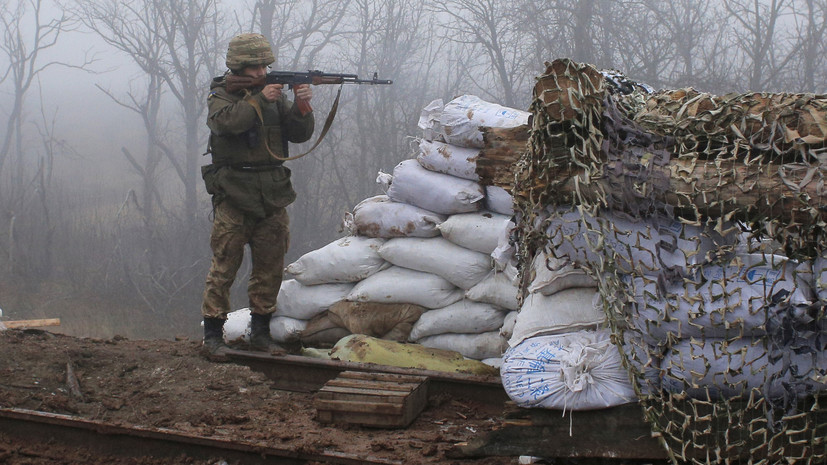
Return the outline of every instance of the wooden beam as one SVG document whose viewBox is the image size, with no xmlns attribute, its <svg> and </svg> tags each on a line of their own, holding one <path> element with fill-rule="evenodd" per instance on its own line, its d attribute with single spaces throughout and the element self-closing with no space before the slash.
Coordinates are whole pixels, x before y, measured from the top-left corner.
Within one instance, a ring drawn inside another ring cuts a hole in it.
<svg viewBox="0 0 827 465">
<path fill-rule="evenodd" d="M 59 318 L 52 318 L 48 319 L 37 319 L 27 320 L 5 321 L 0 321 L 7 329 L 17 329 L 32 328 L 50 326 L 60 326 L 61 323 Z"/>
</svg>

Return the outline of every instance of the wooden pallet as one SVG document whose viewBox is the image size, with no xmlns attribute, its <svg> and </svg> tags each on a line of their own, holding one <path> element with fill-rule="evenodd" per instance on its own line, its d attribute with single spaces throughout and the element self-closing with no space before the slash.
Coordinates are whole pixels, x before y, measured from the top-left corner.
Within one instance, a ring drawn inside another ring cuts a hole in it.
<svg viewBox="0 0 827 465">
<path fill-rule="evenodd" d="M 427 377 L 396 374 L 346 371 L 326 383 L 316 394 L 314 404 L 317 410 L 317 420 L 322 423 L 344 423 L 383 428 L 404 428 L 411 424 L 427 404 Z"/>
</svg>

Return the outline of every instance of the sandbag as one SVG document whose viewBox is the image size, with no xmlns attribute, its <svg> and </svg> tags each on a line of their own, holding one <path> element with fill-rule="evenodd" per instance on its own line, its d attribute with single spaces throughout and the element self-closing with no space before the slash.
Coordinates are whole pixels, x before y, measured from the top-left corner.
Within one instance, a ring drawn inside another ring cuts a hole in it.
<svg viewBox="0 0 827 465">
<path fill-rule="evenodd" d="M 281 316 L 273 316 L 270 321 L 270 333 L 275 342 L 281 344 L 287 344 L 299 341 L 301 333 L 306 327 L 308 323 L 308 320 L 303 320 Z"/>
<path fill-rule="evenodd" d="M 619 272 L 626 274 L 641 274 L 658 276 L 665 270 L 672 270 L 679 274 L 692 266 L 707 263 L 710 253 L 718 250 L 720 246 L 734 243 L 737 237 L 733 230 L 725 237 L 707 227 L 699 227 L 661 216 L 645 220 L 637 220 L 617 212 L 600 211 L 600 220 L 607 224 L 607 230 L 603 231 L 599 220 L 588 214 L 575 211 L 553 215 L 546 231 L 549 236 L 554 255 L 558 257 L 566 257 L 579 265 L 590 264 L 602 270 L 605 257 L 612 257 Z M 594 251 L 599 247 L 607 249 L 599 253 Z M 601 241 L 599 231 L 606 233 Z"/>
<path fill-rule="evenodd" d="M 485 202 L 484 200 L 485 209 L 497 213 L 510 216 L 514 214 L 514 210 L 513 206 L 514 200 L 511 194 L 503 188 L 498 186 L 486 186 L 485 189 Z"/>
<path fill-rule="evenodd" d="M 519 303 L 518 299 L 519 289 L 505 273 L 492 270 L 486 277 L 474 286 L 465 292 L 465 297 L 473 301 L 489 303 L 510 310 L 515 310 L 519 309 Z"/>
<path fill-rule="evenodd" d="M 729 340 L 713 338 L 684 340 L 678 342 L 667 353 L 663 363 L 663 388 L 671 392 L 684 393 L 693 398 L 715 400 L 748 394 L 749 390 L 757 389 L 762 396 L 773 398 L 789 394 L 802 396 L 827 387 L 823 379 L 818 383 L 813 375 L 804 379 L 796 378 L 813 374 L 813 353 L 823 353 L 824 348 L 813 345 L 809 350 L 782 350 L 768 351 L 765 338 L 745 338 Z"/>
<path fill-rule="evenodd" d="M 501 328 L 506 312 L 500 308 L 490 304 L 475 302 L 467 300 L 462 300 L 443 308 L 431 310 L 422 314 L 419 319 L 413 326 L 409 337 L 410 341 L 415 342 L 427 336 L 438 334 L 450 333 L 477 334 L 497 330 Z"/>
<path fill-rule="evenodd" d="M 460 178 L 474 181 L 478 181 L 479 177 L 476 173 L 476 162 L 480 153 L 479 149 L 461 147 L 437 141 L 431 141 L 424 139 L 419 142 L 419 153 L 416 160 L 425 168 L 432 171 L 446 174 Z"/>
<path fill-rule="evenodd" d="M 376 238 L 409 237 L 435 237 L 441 235 L 435 226 L 444 221 L 448 217 L 406 203 L 394 202 L 386 195 L 379 195 L 365 199 L 356 206 L 352 214 L 345 215 L 344 226 L 352 234 Z"/>
<path fill-rule="evenodd" d="M 294 279 L 283 281 L 278 294 L 275 315 L 291 317 L 297 319 L 308 320 L 328 309 L 332 305 L 340 300 L 344 300 L 354 287 L 353 283 L 320 284 L 311 286 L 306 286 Z"/>
<path fill-rule="evenodd" d="M 421 112 L 418 122 L 418 127 L 422 129 L 423 137 L 427 140 L 445 142 L 442 133 L 442 128 L 439 122 L 444 105 L 443 99 L 435 99 L 425 106 Z"/>
<path fill-rule="evenodd" d="M 302 345 L 307 347 L 324 348 L 331 348 L 342 338 L 352 333 L 348 329 L 343 327 L 336 321 L 330 317 L 329 311 L 325 311 L 308 321 L 306 327 L 301 331 L 300 338 Z"/>
<path fill-rule="evenodd" d="M 462 95 L 448 102 L 442 110 L 439 121 L 443 137 L 446 142 L 455 145 L 466 147 L 484 148 L 484 144 L 480 127 L 486 127 L 509 128 L 527 124 L 529 120 L 530 113 L 487 102 L 474 95 Z"/>
<path fill-rule="evenodd" d="M 509 342 L 509 346 L 514 347 L 526 339 L 534 336 L 574 331 L 587 328 L 593 328 L 606 323 L 605 314 L 599 305 L 599 294 L 596 288 L 574 288 L 561 291 L 548 297 L 542 294 L 529 294 L 525 299 L 517 317 L 512 336 Z"/>
<path fill-rule="evenodd" d="M 538 336 L 527 339 L 505 352 L 500 372 L 506 393 L 519 407 L 570 410 L 594 410 L 634 402 L 637 398 L 628 374 L 622 363 L 620 352 L 611 341 L 611 332 L 607 330 L 593 331 L 580 331 L 563 334 Z"/>
<path fill-rule="evenodd" d="M 500 334 L 506 341 L 511 339 L 516 321 L 519 311 L 511 311 L 505 316 L 502 327 L 500 329 Z"/>
<path fill-rule="evenodd" d="M 369 277 L 357 283 L 345 300 L 357 302 L 398 303 L 410 303 L 429 308 L 439 308 L 444 307 L 461 299 L 463 295 L 463 291 L 441 277 L 437 275 L 396 266 L 392 266 Z"/>
<path fill-rule="evenodd" d="M 469 289 L 481 281 L 492 269 L 490 256 L 461 247 L 441 237 L 435 238 L 398 238 L 390 239 L 379 248 L 379 255 L 385 260 L 397 266 L 430 273 L 440 276 L 462 289 Z"/>
<path fill-rule="evenodd" d="M 388 197 L 394 201 L 413 205 L 435 213 L 447 215 L 476 211 L 480 209 L 484 193 L 481 186 L 476 182 L 459 178 L 445 174 L 430 171 L 421 166 L 416 160 L 409 159 L 401 162 L 393 169 L 393 181 L 387 193 Z"/>
<path fill-rule="evenodd" d="M 542 250 L 533 259 L 529 277 L 530 281 L 528 288 L 529 293 L 540 293 L 544 295 L 552 295 L 562 290 L 574 288 L 597 287 L 597 282 L 582 269 L 566 257 L 558 258 Z"/>
<path fill-rule="evenodd" d="M 427 309 L 421 306 L 407 303 L 392 303 L 388 304 L 372 302 L 354 302 L 342 301 L 331 306 L 328 312 L 331 320 L 339 326 L 348 329 L 351 333 L 364 335 L 402 342 L 407 341 L 413 326 Z"/>
<path fill-rule="evenodd" d="M 353 362 L 370 363 L 407 368 L 411 368 L 488 376 L 497 376 L 497 370 L 478 361 L 465 359 L 461 354 L 453 351 L 433 349 L 417 344 L 408 344 L 374 338 L 363 335 L 350 335 L 337 342 L 329 354 L 330 359 Z"/>
<path fill-rule="evenodd" d="M 251 312 L 249 308 L 244 308 L 228 313 L 223 328 L 224 341 L 229 344 L 249 341 L 250 333 Z"/>
<path fill-rule="evenodd" d="M 501 356 L 505 347 L 505 342 L 500 336 L 498 331 L 492 331 L 479 334 L 441 334 L 424 337 L 418 340 L 417 343 L 427 347 L 439 349 L 455 351 L 470 359 L 479 360 Z"/>
<path fill-rule="evenodd" d="M 304 285 L 311 285 L 333 283 L 346 283 L 359 281 L 391 265 L 378 255 L 378 248 L 384 243 L 383 239 L 358 236 L 347 236 L 334 241 L 323 247 L 305 254 L 297 260 L 286 267 L 286 271 L 293 275 L 294 279 Z"/>
<path fill-rule="evenodd" d="M 680 338 L 757 336 L 766 334 L 767 330 L 780 325 L 784 319 L 808 323 L 807 308 L 810 304 L 810 290 L 802 288 L 794 275 L 795 263 L 779 256 L 756 254 L 738 256 L 725 266 L 705 265 L 694 279 L 685 278 L 667 285 L 665 294 L 661 295 L 657 281 L 641 277 L 630 279 L 630 290 L 634 296 L 631 318 L 638 330 L 657 341 L 666 342 L 670 336 Z"/>
<path fill-rule="evenodd" d="M 489 255 L 497 248 L 500 237 L 510 224 L 510 220 L 507 216 L 485 211 L 469 213 L 450 215 L 447 220 L 436 226 L 443 237 L 453 243 L 468 249 Z"/>
</svg>

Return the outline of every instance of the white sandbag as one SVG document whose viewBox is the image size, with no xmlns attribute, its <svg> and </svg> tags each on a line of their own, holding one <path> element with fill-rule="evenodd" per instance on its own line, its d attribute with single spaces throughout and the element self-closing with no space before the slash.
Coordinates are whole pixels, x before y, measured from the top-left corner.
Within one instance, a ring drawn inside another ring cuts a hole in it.
<svg viewBox="0 0 827 465">
<path fill-rule="evenodd" d="M 393 181 L 387 193 L 391 200 L 416 206 L 432 212 L 448 215 L 476 211 L 480 209 L 484 194 L 481 186 L 476 182 L 448 175 L 427 170 L 415 160 L 406 160 L 401 162 L 394 168 Z"/>
<path fill-rule="evenodd" d="M 502 357 L 492 357 L 494 358 L 489 358 L 481 360 L 481 362 L 498 369 L 502 366 Z"/>
<path fill-rule="evenodd" d="M 292 343 L 298 341 L 303 330 L 307 327 L 308 321 L 281 316 L 274 316 L 270 322 L 270 333 L 275 342 L 280 344 L 287 343 Z"/>
<path fill-rule="evenodd" d="M 505 273 L 492 270 L 484 279 L 474 286 L 466 291 L 465 297 L 473 301 L 489 303 L 510 310 L 519 310 L 519 303 L 518 299 L 519 289 Z"/>
<path fill-rule="evenodd" d="M 351 234 L 377 238 L 408 237 L 435 237 L 441 235 L 435 226 L 446 220 L 447 216 L 438 214 L 406 203 L 394 202 L 386 195 L 378 195 L 364 200 L 355 206 L 353 213 L 345 216 L 345 227 Z"/>
<path fill-rule="evenodd" d="M 506 341 L 511 339 L 516 321 L 519 311 L 511 311 L 505 316 L 502 327 L 500 329 L 500 334 Z"/>
<path fill-rule="evenodd" d="M 509 219 L 502 227 L 499 231 L 496 248 L 490 254 L 494 262 L 495 269 L 502 271 L 511 263 L 516 263 L 516 237 L 513 236 L 516 229 L 516 224 L 513 219 Z"/>
<path fill-rule="evenodd" d="M 297 260 L 286 267 L 286 271 L 293 275 L 294 279 L 304 285 L 357 282 L 391 265 L 378 255 L 378 248 L 384 243 L 383 239 L 358 236 L 349 236 L 338 239 L 321 248 L 305 254 Z"/>
<path fill-rule="evenodd" d="M 358 282 L 347 297 L 347 301 L 362 302 L 393 303 L 409 303 L 423 306 L 431 309 L 444 307 L 461 299 L 463 295 L 463 291 L 438 275 L 395 266 L 393 266 Z"/>
<path fill-rule="evenodd" d="M 469 289 L 481 281 L 492 269 L 491 260 L 487 255 L 461 247 L 441 237 L 434 238 L 394 238 L 387 241 L 379 248 L 379 255 L 387 261 L 397 266 L 430 273 L 440 276 L 462 289 Z"/>
<path fill-rule="evenodd" d="M 485 209 L 497 213 L 510 216 L 514 214 L 513 204 L 514 202 L 512 195 L 502 187 L 490 185 L 485 187 Z"/>
<path fill-rule="evenodd" d="M 783 257 L 759 254 L 739 255 L 728 266 L 708 265 L 703 267 L 699 276 L 692 279 L 685 278 L 667 285 L 665 295 L 660 294 L 658 281 L 643 277 L 633 278 L 629 284 L 635 297 L 632 307 L 632 318 L 638 330 L 657 342 L 666 342 L 670 333 L 674 338 L 756 336 L 766 334 L 769 325 L 780 324 L 782 318 L 790 318 L 807 323 L 806 308 L 810 305 L 809 290 L 798 286 L 794 274 L 796 264 Z"/>
<path fill-rule="evenodd" d="M 555 255 L 559 257 L 567 257 L 577 264 L 591 264 L 601 269 L 607 253 L 613 253 L 619 273 L 658 276 L 665 269 L 681 272 L 691 266 L 706 263 L 710 252 L 718 250 L 720 246 L 733 243 L 736 238 L 734 232 L 723 237 L 711 229 L 682 223 L 678 220 L 662 217 L 647 219 L 634 219 L 623 214 L 604 211 L 600 213 L 603 224 L 610 225 L 602 241 L 600 235 L 601 223 L 591 215 L 575 211 L 559 214 L 551 219 L 547 232 Z M 594 251 L 598 246 L 609 250 L 599 253 Z"/>
<path fill-rule="evenodd" d="M 439 309 L 434 309 L 423 313 L 413 327 L 409 336 L 410 342 L 415 342 L 427 336 L 446 333 L 477 334 L 497 330 L 502 326 L 506 311 L 490 304 L 475 302 L 467 300 L 460 301 Z"/>
<path fill-rule="evenodd" d="M 241 342 L 249 340 L 250 332 L 251 312 L 249 308 L 244 308 L 228 313 L 223 328 L 224 341 L 229 344 Z"/>
<path fill-rule="evenodd" d="M 501 378 L 507 394 L 519 407 L 571 410 L 588 410 L 605 408 L 635 401 L 637 398 L 627 370 L 623 367 L 620 353 L 610 339 L 611 333 L 607 330 L 581 331 L 562 334 L 538 336 L 527 339 L 505 352 L 501 369 Z"/>
<path fill-rule="evenodd" d="M 442 99 L 435 99 L 425 106 L 421 112 L 418 122 L 418 126 L 423 132 L 423 136 L 426 140 L 433 141 L 439 141 L 444 142 L 444 139 L 442 135 L 442 129 L 440 123 L 440 118 L 444 107 L 444 103 Z"/>
<path fill-rule="evenodd" d="M 599 294 L 596 288 L 574 288 L 561 291 L 548 297 L 542 294 L 529 294 L 525 299 L 517 317 L 512 336 L 509 342 L 509 346 L 514 347 L 526 339 L 534 336 L 575 331 L 588 328 L 594 328 L 605 323 L 606 319 L 605 314 L 599 304 Z"/>
<path fill-rule="evenodd" d="M 540 293 L 546 295 L 551 295 L 565 289 L 589 287 L 597 287 L 597 282 L 582 269 L 566 257 L 557 258 L 545 251 L 539 251 L 532 261 L 530 281 L 527 292 L 534 293 Z"/>
<path fill-rule="evenodd" d="M 460 178 L 475 181 L 479 181 L 479 177 L 476 173 L 476 163 L 480 153 L 480 149 L 461 147 L 436 141 L 431 141 L 424 139 L 419 144 L 420 150 L 417 156 L 417 160 L 422 166 L 428 170 L 446 174 Z"/>
<path fill-rule="evenodd" d="M 799 395 L 807 393 L 812 387 L 808 380 L 795 379 L 794 373 L 806 374 L 812 370 L 812 355 L 790 350 L 777 351 L 772 358 L 765 345 L 767 341 L 763 338 L 719 339 L 718 338 L 681 340 L 667 352 L 663 363 L 664 373 L 662 383 L 665 390 L 677 393 L 685 392 L 692 398 L 707 399 L 707 389 L 710 399 L 730 398 L 757 389 L 766 397 L 779 397 L 789 392 Z"/>
<path fill-rule="evenodd" d="M 335 303 L 345 299 L 354 287 L 354 283 L 317 284 L 319 285 L 306 286 L 294 279 L 283 281 L 278 294 L 275 315 L 291 317 L 297 319 L 308 320 L 323 312 Z"/>
<path fill-rule="evenodd" d="M 479 128 L 486 127 L 509 128 L 527 124 L 529 120 L 530 113 L 488 102 L 474 95 L 464 95 L 456 98 L 445 105 L 439 120 L 443 136 L 446 142 L 455 145 L 466 147 L 484 148 L 482 133 Z"/>
<path fill-rule="evenodd" d="M 510 229 L 511 219 L 507 216 L 485 211 L 450 215 L 447 220 L 436 226 L 443 237 L 456 244 L 465 248 L 490 255 L 497 247 L 501 236 Z"/>
<path fill-rule="evenodd" d="M 428 336 L 420 339 L 417 343 L 423 346 L 437 349 L 450 350 L 457 352 L 468 358 L 476 360 L 482 360 L 501 356 L 505 346 L 505 342 L 500 336 L 498 330 L 479 334 L 453 334 L 451 333 Z"/>
</svg>

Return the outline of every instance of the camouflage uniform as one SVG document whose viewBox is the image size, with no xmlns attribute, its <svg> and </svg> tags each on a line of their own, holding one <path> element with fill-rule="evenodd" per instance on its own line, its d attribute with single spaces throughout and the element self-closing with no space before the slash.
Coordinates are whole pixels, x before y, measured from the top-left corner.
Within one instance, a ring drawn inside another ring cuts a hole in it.
<svg viewBox="0 0 827 465">
<path fill-rule="evenodd" d="M 210 241 L 213 257 L 204 292 L 202 314 L 205 319 L 225 319 L 229 310 L 229 291 L 242 262 L 245 243 L 250 245 L 252 268 L 248 289 L 250 308 L 253 315 L 271 315 L 275 310 L 276 299 L 282 280 L 285 253 L 289 242 L 289 220 L 285 207 L 297 198 L 290 180 L 290 170 L 272 156 L 270 152 L 280 157 L 287 157 L 287 142 L 302 142 L 311 138 L 314 127 L 313 113 L 303 114 L 284 96 L 272 103 L 267 101 L 258 89 L 250 89 L 230 94 L 226 89 L 226 75 L 213 80 L 208 100 L 208 125 L 211 131 L 210 140 L 212 164 L 202 167 L 202 173 L 208 192 L 212 195 L 215 215 Z M 242 34 L 231 41 L 227 59 L 228 68 L 237 71 L 246 66 L 271 64 L 273 59 L 266 40 L 258 34 Z M 242 53 L 248 45 L 253 51 L 248 57 Z"/>
</svg>

